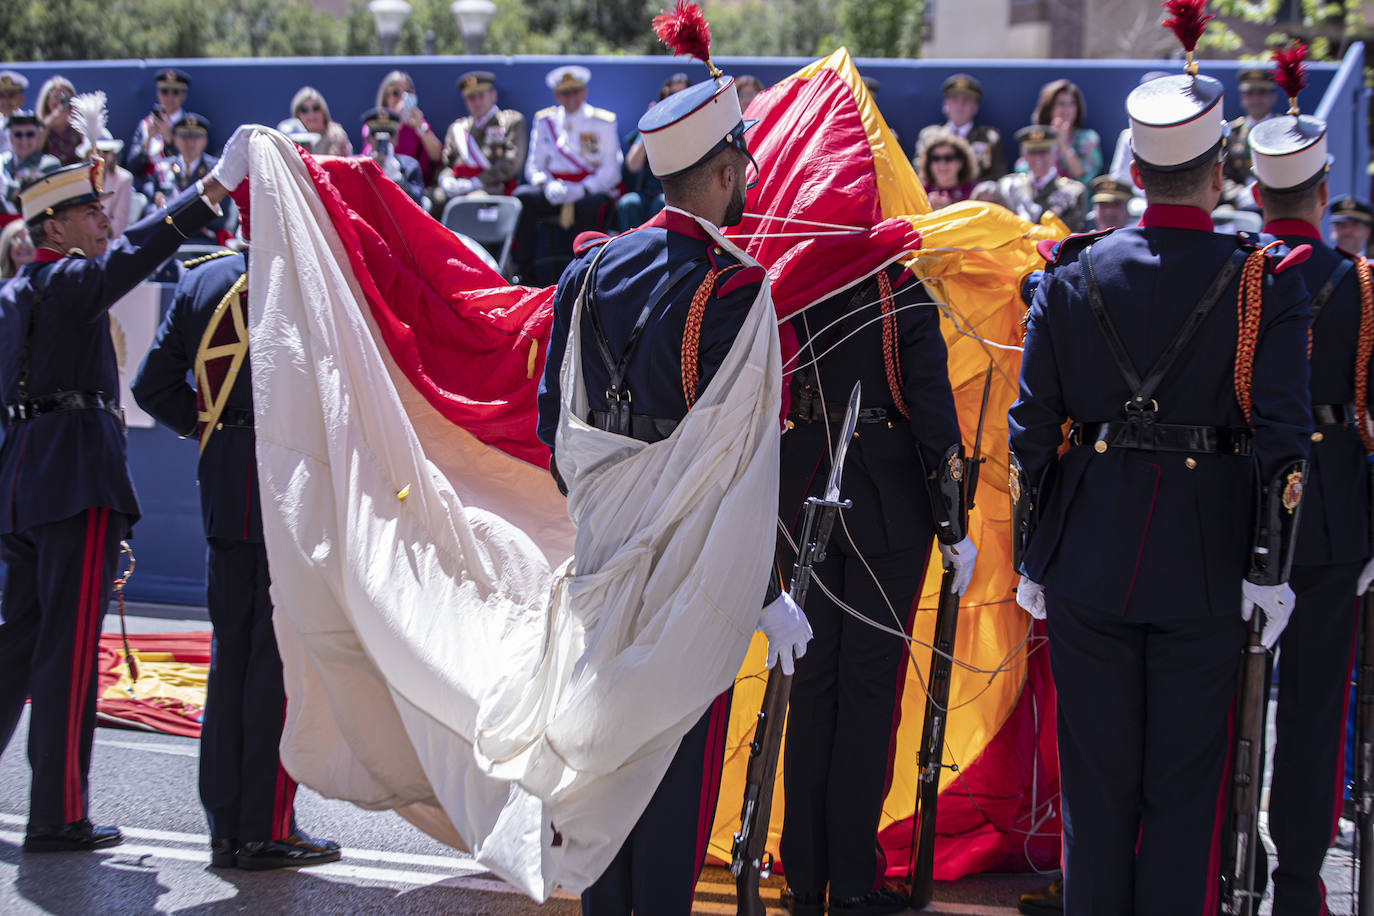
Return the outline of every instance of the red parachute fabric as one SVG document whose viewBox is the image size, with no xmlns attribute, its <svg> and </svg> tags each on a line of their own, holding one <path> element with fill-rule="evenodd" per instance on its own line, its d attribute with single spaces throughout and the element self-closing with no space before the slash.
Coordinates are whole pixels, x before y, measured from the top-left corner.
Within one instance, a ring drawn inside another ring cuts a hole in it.
<svg viewBox="0 0 1374 916">
<path fill-rule="evenodd" d="M 97 716 L 100 724 L 131 729 L 153 731 L 193 738 L 200 736 L 212 635 L 207 631 L 173 633 L 131 634 L 128 638 L 130 648 L 138 662 L 139 676 L 136 681 L 130 678 L 124 655 L 123 641 L 118 633 L 102 634 L 97 649 Z"/>
</svg>

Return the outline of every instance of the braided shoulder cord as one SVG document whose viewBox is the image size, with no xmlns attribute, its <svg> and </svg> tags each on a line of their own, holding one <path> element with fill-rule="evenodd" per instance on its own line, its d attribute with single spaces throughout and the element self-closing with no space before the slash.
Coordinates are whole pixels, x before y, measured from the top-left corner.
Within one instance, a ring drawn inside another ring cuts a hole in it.
<svg viewBox="0 0 1374 916">
<path fill-rule="evenodd" d="M 699 363 L 699 346 L 701 329 L 707 300 L 714 289 L 718 271 L 713 267 L 707 273 L 694 295 L 687 316 L 681 347 L 681 378 L 684 396 L 688 409 L 693 406 L 697 396 L 697 389 L 700 378 Z"/>
<path fill-rule="evenodd" d="M 1359 284 L 1361 312 L 1357 341 L 1355 376 L 1355 395 L 1359 432 L 1367 454 L 1374 455 L 1374 437 L 1369 428 L 1368 404 L 1369 360 L 1374 351 L 1374 285 L 1371 281 L 1371 267 L 1368 259 L 1360 258 L 1354 263 Z"/>
<path fill-rule="evenodd" d="M 904 400 L 898 349 L 898 333 L 892 284 L 885 270 L 878 272 L 877 278 L 881 299 L 883 354 L 886 379 L 893 402 L 904 417 L 910 420 L 910 414 Z"/>
<path fill-rule="evenodd" d="M 1251 421 L 1252 405 L 1253 367 L 1256 345 L 1261 322 L 1263 305 L 1263 282 L 1269 256 L 1269 249 L 1280 243 L 1276 241 L 1251 253 L 1243 264 L 1237 302 L 1238 337 L 1233 374 L 1233 381 L 1236 399 L 1248 425 Z"/>
</svg>

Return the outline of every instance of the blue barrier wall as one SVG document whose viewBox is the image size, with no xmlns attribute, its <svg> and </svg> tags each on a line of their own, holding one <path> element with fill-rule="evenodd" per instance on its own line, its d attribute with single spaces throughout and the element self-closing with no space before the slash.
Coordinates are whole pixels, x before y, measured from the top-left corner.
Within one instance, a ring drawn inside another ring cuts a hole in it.
<svg viewBox="0 0 1374 916">
<path fill-rule="evenodd" d="M 126 140 L 155 99 L 151 73 L 170 64 L 187 70 L 194 78 L 188 106 L 218 125 L 211 143 L 221 145 L 233 125 L 254 121 L 272 124 L 287 116 L 290 99 L 301 85 L 312 84 L 326 95 L 335 116 L 358 142 L 357 114 L 373 104 L 378 81 L 393 67 L 411 73 L 426 116 L 438 131 L 465 111 L 452 83 L 460 72 L 478 67 L 497 73 L 502 105 L 530 113 L 551 103 L 542 75 L 567 58 L 430 57 L 426 58 L 301 59 L 77 62 L 2 65 L 24 72 L 32 82 L 27 103 L 34 105 L 40 83 L 55 72 L 69 76 L 80 91 L 102 88 L 109 97 L 111 130 Z M 1086 93 L 1089 125 L 1103 136 L 1105 160 L 1110 161 L 1112 143 L 1125 123 L 1122 101 L 1144 71 L 1177 69 L 1177 61 L 913 61 L 859 61 L 861 71 L 880 80 L 879 107 L 908 150 L 921 126 L 940 120 L 940 85 L 951 72 L 968 71 L 980 78 L 986 92 L 979 121 L 996 125 L 1009 135 L 1028 121 L 1042 83 L 1062 77 L 1072 78 Z M 127 591 L 132 600 L 193 604 L 204 603 L 205 552 L 196 482 L 197 445 L 166 430 L 134 428 L 129 435 L 130 464 L 144 512 L 134 543 L 139 565 Z M 1369 195 L 1364 169 L 1368 151 L 1362 74 L 1363 46 L 1355 46 L 1342 63 L 1313 65 L 1304 108 L 1328 117 L 1335 163 L 1331 176 L 1332 194 Z M 667 75 L 686 70 L 694 79 L 703 72 L 699 63 L 658 57 L 574 59 L 592 68 L 591 102 L 616 111 L 626 134 Z M 723 59 L 720 63 L 729 73 L 754 73 L 767 84 L 784 78 L 808 61 L 775 59 Z M 1233 87 L 1240 63 L 1205 61 L 1202 69 Z M 1227 117 L 1240 114 L 1238 92 L 1227 91 Z M 170 287 L 165 287 L 162 307 L 170 303 Z"/>
</svg>

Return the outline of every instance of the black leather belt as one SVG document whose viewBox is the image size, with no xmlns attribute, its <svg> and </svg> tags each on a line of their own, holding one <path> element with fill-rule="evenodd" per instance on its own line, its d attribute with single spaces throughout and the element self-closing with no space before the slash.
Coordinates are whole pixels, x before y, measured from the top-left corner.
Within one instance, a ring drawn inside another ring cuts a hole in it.
<svg viewBox="0 0 1374 916">
<path fill-rule="evenodd" d="M 1329 404 L 1314 405 L 1312 409 L 1315 426 L 1324 426 L 1341 425 L 1341 426 L 1354 424 L 1357 420 L 1357 413 L 1353 403 L 1331 405 Z"/>
<path fill-rule="evenodd" d="M 1249 430 L 1228 428 L 1150 423 L 1135 421 L 1111 421 L 1077 424 L 1071 428 L 1069 439 L 1071 445 L 1091 445 L 1100 453 L 1109 447 L 1130 448 L 1138 450 L 1238 455 L 1252 455 L 1252 435 Z"/>
<path fill-rule="evenodd" d="M 804 407 L 800 410 L 789 412 L 787 419 L 796 422 L 810 422 L 828 419 L 832 422 L 843 423 L 846 418 L 847 406 L 826 406 L 822 411 L 812 402 L 808 409 Z M 891 416 L 896 415 L 897 411 L 882 407 L 872 407 L 870 408 L 860 408 L 858 422 L 863 423 L 887 423 Z"/>
<path fill-rule="evenodd" d="M 673 433 L 679 421 L 630 414 L 630 437 L 642 441 L 650 443 L 657 442 L 667 438 Z M 609 411 L 590 410 L 587 422 L 596 429 L 611 430 L 617 418 Z"/>
<path fill-rule="evenodd" d="M 9 424 L 24 422 L 46 414 L 90 409 L 101 410 L 111 414 L 123 424 L 124 419 L 122 410 L 115 399 L 100 392 L 61 391 L 54 393 L 32 397 L 15 404 L 7 405 L 7 419 Z"/>
<path fill-rule="evenodd" d="M 254 411 L 250 408 L 238 408 L 227 407 L 222 410 L 217 425 L 223 428 L 254 428 Z"/>
</svg>

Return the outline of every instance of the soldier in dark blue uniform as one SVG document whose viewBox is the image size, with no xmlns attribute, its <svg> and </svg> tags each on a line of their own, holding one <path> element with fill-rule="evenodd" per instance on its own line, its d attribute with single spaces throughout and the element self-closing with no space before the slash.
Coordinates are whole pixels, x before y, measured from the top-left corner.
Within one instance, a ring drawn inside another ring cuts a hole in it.
<svg viewBox="0 0 1374 916">
<path fill-rule="evenodd" d="M 200 115 L 184 111 L 173 127 L 175 149 L 159 160 L 147 180 L 142 183 L 140 190 L 152 205 L 161 206 L 163 202 L 211 173 L 217 161 L 216 157 L 205 152 L 209 141 L 210 123 Z M 201 229 L 195 240 L 213 243 L 218 241 L 218 232 L 226 227 L 230 211 L 227 205 L 225 212 Z"/>
<path fill-rule="evenodd" d="M 962 593 L 972 575 L 977 550 L 966 536 L 967 513 L 963 498 L 964 451 L 950 383 L 938 311 L 921 283 L 900 267 L 893 266 L 791 319 L 802 349 L 793 379 L 787 431 L 783 437 L 779 514 L 794 543 L 800 537 L 806 497 L 821 495 L 853 383 L 862 383 L 863 405 L 857 437 L 850 442 L 842 490 L 853 501 L 815 573 L 843 602 L 888 631 L 911 628 L 933 538 L 938 538 L 944 558 L 960 568 L 956 590 Z M 905 641 L 847 613 L 820 589 L 812 589 L 805 609 L 817 638 L 798 666 L 791 696 L 784 766 L 786 810 L 780 849 L 789 887 L 783 900 L 793 914 L 822 914 L 828 887 L 830 914 L 894 913 L 908 908 L 906 894 L 882 885 L 884 866 L 876 841 L 882 801 L 888 787 L 900 681 L 908 654 Z"/>
<path fill-rule="evenodd" d="M 702 224 L 735 225 L 742 219 L 748 153 L 733 78 L 721 77 L 679 92 L 652 108 L 639 122 L 652 171 L 663 181 L 667 207 L 642 227 L 608 240 L 603 237 L 585 246 L 563 274 L 554 299 L 554 319 L 539 397 L 539 436 L 553 451 L 560 410 L 560 375 L 574 302 L 584 287 L 586 297 L 581 322 L 582 364 L 590 411 L 587 421 L 594 427 L 652 443 L 667 438 L 721 365 L 767 277 L 760 266 L 739 259 L 711 238 Z M 646 809 L 608 869 L 581 897 L 584 915 L 689 914 L 714 810 L 730 696 L 727 690 L 688 732 Z M 769 588 L 761 626 L 769 638 L 770 665 L 778 659 L 789 674 L 794 651 L 800 657 L 811 634 L 803 615 L 774 579 Z M 686 337 L 699 332 L 696 386 L 684 391 Z M 699 291 L 708 297 L 698 332 L 688 331 L 688 310 Z M 556 453 L 550 467 L 557 479 Z"/>
<path fill-rule="evenodd" d="M 159 163 L 166 157 L 173 155 L 172 128 L 182 115 L 191 80 L 189 74 L 177 68 L 164 68 L 154 75 L 157 99 L 149 113 L 140 120 L 125 149 L 124 166 L 139 181 L 152 174 Z"/>
<path fill-rule="evenodd" d="M 386 107 L 375 107 L 364 112 L 361 119 L 368 131 L 370 154 L 387 176 L 392 180 L 418 204 L 423 204 L 424 192 L 424 182 L 419 162 L 414 157 L 394 152 L 394 141 L 401 127 L 400 116 Z"/>
<path fill-rule="evenodd" d="M 1294 605 L 1288 580 L 1312 421 L 1308 394 L 1306 289 L 1295 270 L 1262 252 L 1250 237 L 1213 234 L 1208 213 L 1223 191 L 1221 85 L 1191 73 L 1162 77 L 1135 88 L 1128 99 L 1136 179 L 1149 203 L 1140 227 L 1069 239 L 1055 247 L 1029 313 L 1018 398 L 1009 413 L 1015 562 L 1023 577 L 1017 600 L 1037 617 L 1046 617 L 1058 700 L 1066 911 L 1071 914 L 1212 912 L 1216 901 L 1231 706 L 1247 621 L 1258 605 L 1266 615 L 1265 643 L 1272 646 Z M 1061 455 L 1064 422 L 1072 420 L 1068 449 Z"/>
<path fill-rule="evenodd" d="M 246 332 L 247 262 L 243 255 L 227 254 L 189 263 L 168 312 L 131 388 L 137 402 L 151 415 L 185 438 L 196 434 L 201 444 L 198 478 L 208 550 L 207 604 L 214 633 L 201 741 L 200 794 L 209 821 L 212 866 L 252 869 L 315 865 L 337 860 L 341 852 L 334 842 L 314 840 L 296 827 L 293 803 L 296 784 L 282 768 L 278 751 L 286 701 L 281 662 L 275 638 L 255 463 L 253 404 Z"/>
<path fill-rule="evenodd" d="M 44 176 L 22 192 L 23 211 L 39 256 L 0 289 L 0 381 L 7 431 L 0 457 L 0 550 L 7 565 L 0 643 L 0 747 L 11 738 L 27 697 L 33 699 L 28 748 L 33 777 L 26 851 L 83 850 L 120 842 L 118 829 L 89 823 L 87 783 L 95 713 L 95 651 L 122 540 L 140 513 L 126 464 L 126 435 L 118 400 L 118 375 L 107 310 L 215 215 L 228 187 L 239 185 L 247 171 L 247 136 L 234 136 L 232 153 L 214 174 L 185 191 L 111 242 L 97 172 L 90 163 L 78 163 Z"/>
<path fill-rule="evenodd" d="M 1357 348 L 1374 342 L 1374 315 L 1361 316 L 1361 273 L 1353 256 L 1324 245 L 1319 228 L 1328 197 L 1326 123 L 1297 113 L 1293 111 L 1258 123 L 1249 134 L 1257 199 L 1266 222 L 1264 230 L 1293 248 L 1309 245 L 1313 255 L 1296 269 L 1312 294 L 1311 400 L 1315 429 L 1311 436 L 1309 479 L 1304 500 L 1291 580 L 1296 596 L 1296 610 L 1279 643 L 1277 733 L 1269 806 L 1269 830 L 1278 852 L 1273 895 L 1275 913 L 1324 913 L 1325 891 L 1319 872 L 1335 831 L 1342 799 L 1344 762 L 1341 752 L 1356 625 L 1360 572 L 1371 554 L 1368 465 L 1360 428 L 1368 412 L 1369 357 L 1359 366 Z M 1266 868 L 1256 870 L 1260 890 L 1268 877 Z"/>
</svg>

